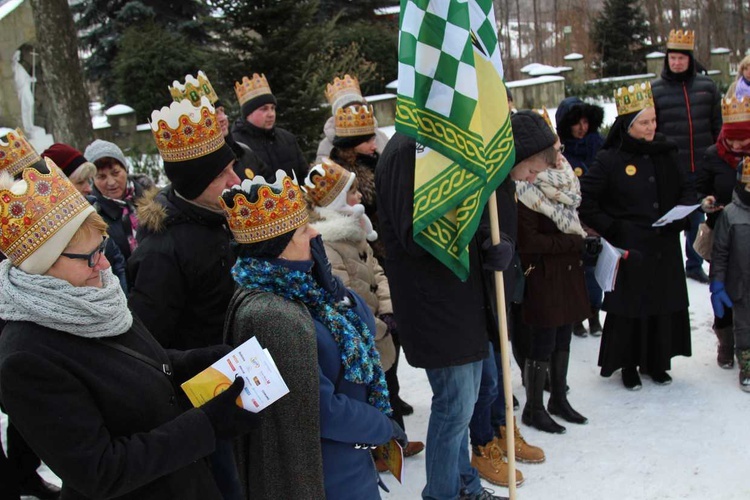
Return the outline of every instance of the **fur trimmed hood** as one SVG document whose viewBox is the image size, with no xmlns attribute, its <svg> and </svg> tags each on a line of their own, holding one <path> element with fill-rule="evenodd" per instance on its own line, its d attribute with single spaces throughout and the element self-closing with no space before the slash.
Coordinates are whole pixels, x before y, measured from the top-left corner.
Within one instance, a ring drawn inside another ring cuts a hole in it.
<svg viewBox="0 0 750 500">
<path fill-rule="evenodd" d="M 360 223 L 361 217 L 355 214 L 349 215 L 345 215 L 328 208 L 316 207 L 315 211 L 321 219 L 311 224 L 321 235 L 325 242 L 332 242 L 343 241 L 358 242 L 365 239 L 365 233 L 363 228 Z"/>
<path fill-rule="evenodd" d="M 162 232 L 166 228 L 167 211 L 167 207 L 157 200 L 157 196 L 162 192 L 155 189 L 147 191 L 144 195 L 136 204 L 139 223 L 141 227 L 151 232 L 156 233 Z"/>
</svg>

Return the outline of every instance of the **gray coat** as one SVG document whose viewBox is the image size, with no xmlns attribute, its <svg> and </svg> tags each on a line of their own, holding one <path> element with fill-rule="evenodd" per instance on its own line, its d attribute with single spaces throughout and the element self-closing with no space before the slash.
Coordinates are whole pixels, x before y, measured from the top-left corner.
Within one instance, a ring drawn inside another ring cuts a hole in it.
<svg viewBox="0 0 750 500">
<path fill-rule="evenodd" d="M 750 207 L 740 200 L 736 192 L 732 194 L 732 202 L 725 207 L 718 219 L 713 232 L 714 239 L 710 272 L 711 281 L 723 282 L 728 294 L 733 301 L 737 301 L 743 298 L 745 292 L 750 291 L 750 260 L 747 255 L 747 250 L 750 246 Z"/>
</svg>

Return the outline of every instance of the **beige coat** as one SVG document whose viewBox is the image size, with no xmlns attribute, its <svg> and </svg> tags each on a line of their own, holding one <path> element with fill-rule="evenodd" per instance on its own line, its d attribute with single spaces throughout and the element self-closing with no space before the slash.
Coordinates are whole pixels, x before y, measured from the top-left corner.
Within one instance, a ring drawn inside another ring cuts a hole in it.
<svg viewBox="0 0 750 500">
<path fill-rule="evenodd" d="M 359 219 L 341 214 L 333 210 L 324 208 L 315 208 L 321 219 L 311 225 L 322 235 L 327 255 L 332 267 L 333 274 L 341 278 L 347 288 L 351 289 L 363 298 L 375 315 L 376 329 L 376 345 L 381 357 L 381 363 L 384 371 L 388 370 L 395 360 L 396 354 L 394 344 L 386 325 L 378 316 L 393 313 L 388 282 L 383 270 L 374 255 L 370 246 L 367 242 Z"/>
</svg>

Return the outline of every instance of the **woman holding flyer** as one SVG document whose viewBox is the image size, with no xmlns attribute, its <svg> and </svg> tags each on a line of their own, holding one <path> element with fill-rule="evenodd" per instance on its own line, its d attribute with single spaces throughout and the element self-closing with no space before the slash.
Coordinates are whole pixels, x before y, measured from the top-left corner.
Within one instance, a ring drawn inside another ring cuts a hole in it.
<svg viewBox="0 0 750 500">
<path fill-rule="evenodd" d="M 235 400 L 244 386 L 242 379 L 201 408 L 186 410 L 176 384 L 188 379 L 227 352 L 227 346 L 181 352 L 164 350 L 127 307 L 127 300 L 104 254 L 107 224 L 48 158 L 46 171 L 25 168 L 19 181 L 4 172 L 0 176 L 0 249 L 8 258 L 0 264 L 0 317 L 8 322 L 0 338 L 0 398 L 12 421 L 39 457 L 63 480 L 61 498 L 166 499 L 222 499 L 204 458 L 213 452 L 218 439 L 232 439 L 257 426 L 257 416 L 237 406 Z"/>
<path fill-rule="evenodd" d="M 627 389 L 636 390 L 642 388 L 638 368 L 660 386 L 673 381 L 667 372 L 671 367 L 671 358 L 678 355 L 691 356 L 687 292 L 679 236 L 686 223 L 685 218 L 657 228 L 651 225 L 676 206 L 694 204 L 695 196 L 687 177 L 677 165 L 677 147 L 656 131 L 656 116 L 649 83 L 641 83 L 618 89 L 615 93 L 618 116 L 588 173 L 581 179 L 582 203 L 579 211 L 581 220 L 600 234 L 614 246 L 629 251 L 629 258 L 620 262 L 614 290 L 606 294 L 603 307 L 607 313 L 599 355 L 601 375 L 607 377 L 621 367 L 623 383 Z"/>
<path fill-rule="evenodd" d="M 236 346 L 254 337 L 268 350 L 290 392 L 262 412 L 260 429 L 241 441 L 238 457 L 240 472 L 248 497 L 253 499 L 288 498 L 344 498 L 379 499 L 378 478 L 370 452 L 371 448 L 395 439 L 406 447 L 405 432 L 392 420 L 387 388 L 374 340 L 375 323 L 367 304 L 332 275 L 321 240 L 308 222 L 307 206 L 297 184 L 279 169 L 273 184 L 258 176 L 224 192 L 221 202 L 238 246 L 238 259 L 232 271 L 239 288 L 230 304 L 226 323 L 225 339 Z"/>
</svg>

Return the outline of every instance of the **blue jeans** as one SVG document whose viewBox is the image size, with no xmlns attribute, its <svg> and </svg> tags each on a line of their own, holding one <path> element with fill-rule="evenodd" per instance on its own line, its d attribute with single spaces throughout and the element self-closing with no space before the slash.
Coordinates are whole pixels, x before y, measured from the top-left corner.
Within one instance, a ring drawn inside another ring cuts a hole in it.
<svg viewBox="0 0 750 500">
<path fill-rule="evenodd" d="M 496 436 L 498 426 L 505 425 L 505 395 L 503 390 L 502 367 L 500 353 L 495 351 L 490 342 L 490 354 L 482 361 L 482 372 L 479 393 L 469 427 L 470 441 L 472 446 L 484 446 Z"/>
<path fill-rule="evenodd" d="M 685 251 L 686 255 L 686 270 L 688 271 L 697 269 L 702 266 L 703 260 L 694 249 L 693 245 L 698 233 L 699 224 L 703 222 L 705 219 L 703 212 L 699 210 L 695 210 L 687 217 L 690 226 L 686 233 Z"/>
<path fill-rule="evenodd" d="M 456 500 L 463 490 L 469 494 L 478 493 L 482 489 L 477 470 L 470 465 L 468 445 L 468 428 L 479 392 L 482 370 L 482 360 L 467 364 L 436 369 L 427 369 L 426 373 L 433 393 L 426 445 L 426 484 L 422 492 L 423 499 L 446 500 Z"/>
</svg>

